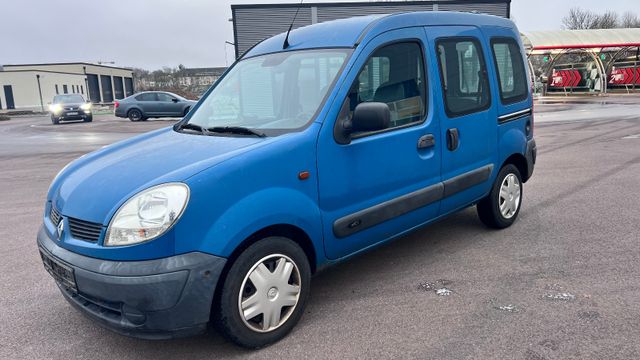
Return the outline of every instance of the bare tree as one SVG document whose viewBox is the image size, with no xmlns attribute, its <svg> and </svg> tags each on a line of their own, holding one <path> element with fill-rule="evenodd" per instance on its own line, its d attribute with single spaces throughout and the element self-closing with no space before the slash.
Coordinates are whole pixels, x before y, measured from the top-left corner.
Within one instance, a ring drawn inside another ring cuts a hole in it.
<svg viewBox="0 0 640 360">
<path fill-rule="evenodd" d="M 607 29 L 618 28 L 618 14 L 613 11 L 607 11 L 607 12 L 595 16 L 593 23 L 591 25 L 591 29 Z"/>
<path fill-rule="evenodd" d="M 569 14 L 562 19 L 563 28 L 571 30 L 592 29 L 594 24 L 598 17 L 598 15 L 588 10 L 583 9 L 578 7 L 574 7 L 569 10 Z"/>
<path fill-rule="evenodd" d="M 634 13 L 630 11 L 624 12 L 620 20 L 620 27 L 627 28 L 640 28 L 640 18 Z"/>
<path fill-rule="evenodd" d="M 635 13 L 628 11 L 624 13 L 621 17 L 614 11 L 607 11 L 601 14 L 598 14 L 588 10 L 576 7 L 570 9 L 568 14 L 562 19 L 562 28 L 571 30 L 592 29 L 632 28 L 640 27 L 640 19 Z"/>
</svg>

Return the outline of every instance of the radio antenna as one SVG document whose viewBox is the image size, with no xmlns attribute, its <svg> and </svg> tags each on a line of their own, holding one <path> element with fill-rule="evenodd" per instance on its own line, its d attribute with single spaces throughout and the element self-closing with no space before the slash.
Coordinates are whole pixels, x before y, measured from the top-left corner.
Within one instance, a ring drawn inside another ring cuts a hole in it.
<svg viewBox="0 0 640 360">
<path fill-rule="evenodd" d="M 300 3 L 299 3 L 292 21 L 290 25 L 286 34 L 285 41 L 284 39 L 283 49 L 287 49 L 290 45 L 288 39 L 293 26 L 296 19 L 301 6 L 304 0 L 301 0 Z"/>
</svg>

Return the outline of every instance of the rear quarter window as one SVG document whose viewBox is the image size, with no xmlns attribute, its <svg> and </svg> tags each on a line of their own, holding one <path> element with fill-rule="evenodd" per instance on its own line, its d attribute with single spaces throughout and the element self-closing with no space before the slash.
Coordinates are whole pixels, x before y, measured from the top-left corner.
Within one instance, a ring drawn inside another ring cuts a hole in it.
<svg viewBox="0 0 640 360">
<path fill-rule="evenodd" d="M 156 94 L 154 93 L 143 93 L 145 94 L 141 94 L 135 97 L 136 100 L 141 101 L 156 101 Z"/>
<path fill-rule="evenodd" d="M 501 100 L 503 104 L 510 104 L 525 100 L 528 96 L 528 90 L 526 73 L 523 58 L 518 44 L 513 38 L 495 38 L 491 40 L 491 46 L 498 78 L 498 82 Z"/>
</svg>

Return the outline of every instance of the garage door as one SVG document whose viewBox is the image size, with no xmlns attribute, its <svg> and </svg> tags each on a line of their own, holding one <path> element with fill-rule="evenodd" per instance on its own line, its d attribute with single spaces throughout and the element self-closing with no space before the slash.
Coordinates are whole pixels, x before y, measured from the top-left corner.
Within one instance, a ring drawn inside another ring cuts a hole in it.
<svg viewBox="0 0 640 360">
<path fill-rule="evenodd" d="M 87 74 L 88 87 L 89 97 L 93 103 L 100 103 L 101 101 L 99 86 L 98 76 L 94 74 Z"/>
<path fill-rule="evenodd" d="M 133 82 L 132 78 L 126 77 L 125 79 L 124 77 L 126 88 L 126 96 L 130 96 L 134 94 Z"/>
<path fill-rule="evenodd" d="M 100 75 L 100 80 L 102 91 L 102 98 L 104 103 L 109 103 L 113 102 L 113 90 L 111 80 L 111 76 Z"/>
<path fill-rule="evenodd" d="M 123 78 L 118 76 L 114 76 L 113 78 L 114 82 L 114 89 L 115 99 L 123 99 L 124 97 L 123 82 Z"/>
</svg>

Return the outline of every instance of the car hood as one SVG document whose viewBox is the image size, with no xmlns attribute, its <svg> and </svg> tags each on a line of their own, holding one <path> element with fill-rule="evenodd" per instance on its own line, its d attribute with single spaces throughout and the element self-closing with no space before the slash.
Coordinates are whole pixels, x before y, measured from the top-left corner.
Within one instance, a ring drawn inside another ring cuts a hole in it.
<svg viewBox="0 0 640 360">
<path fill-rule="evenodd" d="M 151 186 L 167 182 L 184 181 L 199 172 L 262 143 L 274 141 L 274 138 L 207 136 L 188 134 L 175 132 L 171 127 L 138 136 L 109 146 L 84 156 L 73 162 L 61 172 L 52 184 L 49 193 L 49 198 L 57 209 L 64 215 L 106 225 L 119 206 L 134 194 Z"/>
</svg>

